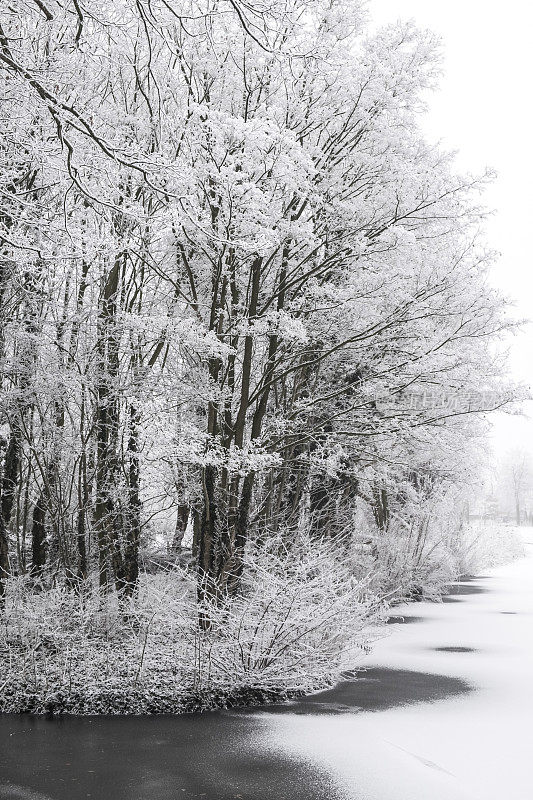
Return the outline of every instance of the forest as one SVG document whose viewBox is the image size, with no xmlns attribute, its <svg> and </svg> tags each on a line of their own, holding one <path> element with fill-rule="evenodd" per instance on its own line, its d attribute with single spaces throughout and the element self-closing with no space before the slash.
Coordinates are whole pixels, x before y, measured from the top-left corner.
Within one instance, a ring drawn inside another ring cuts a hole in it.
<svg viewBox="0 0 533 800">
<path fill-rule="evenodd" d="M 486 451 L 487 414 L 514 402 L 499 344 L 513 325 L 487 275 L 494 256 L 484 240 L 483 190 L 492 175 L 458 175 L 453 155 L 425 137 L 421 126 L 428 95 L 439 84 L 440 40 L 408 23 L 372 30 L 361 0 L 5 0 L 0 15 L 0 710 L 144 712 L 186 709 L 284 696 L 325 685 L 369 647 L 389 606 L 403 599 L 438 598 L 446 582 L 473 569 L 487 548 L 506 549 L 503 539 L 487 544 L 468 519 L 468 500 L 477 493 Z"/>
</svg>

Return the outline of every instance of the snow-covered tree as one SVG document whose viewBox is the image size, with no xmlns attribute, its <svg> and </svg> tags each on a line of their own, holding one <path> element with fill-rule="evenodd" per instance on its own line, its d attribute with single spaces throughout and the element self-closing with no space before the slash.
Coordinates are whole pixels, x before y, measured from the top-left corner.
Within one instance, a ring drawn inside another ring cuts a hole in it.
<svg viewBox="0 0 533 800">
<path fill-rule="evenodd" d="M 0 587 L 11 563 L 41 579 L 52 566 L 73 581 L 85 580 L 94 566 L 101 585 L 131 592 L 137 579 L 141 543 L 173 538 L 175 551 L 189 528 L 193 528 L 201 597 L 239 590 L 247 544 L 274 533 L 290 540 L 296 529 L 335 536 L 348 530 L 362 502 L 382 532 L 396 519 L 414 520 L 431 498 L 453 491 L 469 477 L 470 444 L 479 433 L 472 416 L 508 402 L 489 344 L 505 327 L 500 300 L 485 280 L 491 257 L 483 245 L 478 195 L 488 177 L 457 176 L 451 156 L 423 139 L 418 123 L 423 94 L 438 76 L 438 41 L 410 25 L 395 25 L 368 36 L 363 2 L 279 0 L 257 4 L 205 0 L 70 2 L 15 0 L 0 13 L 1 112 L 5 133 L 0 147 L 1 337 L 1 422 L 5 429 L 0 528 Z"/>
</svg>

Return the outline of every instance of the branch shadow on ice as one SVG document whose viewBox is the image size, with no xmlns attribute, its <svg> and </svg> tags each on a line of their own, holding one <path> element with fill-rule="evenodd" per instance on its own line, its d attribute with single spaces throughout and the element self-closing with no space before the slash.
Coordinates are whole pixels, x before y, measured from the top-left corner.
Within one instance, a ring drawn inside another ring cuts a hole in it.
<svg viewBox="0 0 533 800">
<path fill-rule="evenodd" d="M 406 670 L 379 668 L 371 668 L 360 673 L 355 678 L 343 680 L 332 689 L 320 692 L 291 703 L 261 709 L 269 713 L 287 713 L 303 715 L 314 715 L 363 711 L 380 711 L 406 705 L 437 701 L 452 696 L 462 695 L 473 691 L 473 687 L 460 679 L 438 674 L 432 674 Z"/>
</svg>

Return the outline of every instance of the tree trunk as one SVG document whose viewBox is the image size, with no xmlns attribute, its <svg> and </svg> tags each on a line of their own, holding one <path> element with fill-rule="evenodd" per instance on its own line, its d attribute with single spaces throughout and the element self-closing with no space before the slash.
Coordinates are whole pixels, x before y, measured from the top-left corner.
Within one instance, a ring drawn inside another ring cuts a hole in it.
<svg viewBox="0 0 533 800">
<path fill-rule="evenodd" d="M 33 511 L 32 520 L 32 560 L 31 573 L 32 577 L 37 578 L 41 577 L 46 563 L 46 531 L 45 526 L 46 506 L 44 494 L 44 490 L 41 490 Z"/>
<path fill-rule="evenodd" d="M 0 603 L 2 603 L 5 593 L 5 581 L 9 574 L 10 569 L 9 558 L 9 551 L 7 530 L 2 517 L 0 515 Z"/>
<path fill-rule="evenodd" d="M 14 501 L 19 471 L 21 450 L 20 433 L 20 426 L 15 422 L 11 428 L 10 440 L 5 455 L 3 475 L 0 485 L 0 598 L 5 595 L 5 580 L 10 572 L 9 549 L 9 528 Z"/>
<path fill-rule="evenodd" d="M 128 488 L 128 503 L 126 531 L 126 538 L 122 568 L 117 587 L 124 590 L 125 594 L 129 596 L 132 594 L 138 579 L 139 571 L 139 551 L 141 528 L 141 510 L 140 487 L 139 455 L 138 429 L 140 421 L 139 415 L 135 407 L 130 405 L 130 430 L 128 450 L 129 455 Z"/>
<path fill-rule="evenodd" d="M 95 524 L 99 554 L 99 582 L 102 590 L 108 585 L 110 568 L 117 584 L 124 568 L 116 529 L 117 519 L 117 511 L 115 507 L 114 493 L 117 477 L 117 457 L 118 419 L 119 411 L 117 398 L 119 361 L 118 357 L 119 333 L 116 328 L 116 318 L 119 284 L 123 254 L 118 254 L 104 284 L 99 314 L 97 350 L 98 358 L 97 399 L 96 412 L 96 454 L 97 458 L 96 473 Z"/>
<path fill-rule="evenodd" d="M 188 523 L 190 512 L 190 508 L 188 504 L 180 504 L 178 505 L 175 531 L 171 547 L 171 552 L 174 554 L 178 554 L 181 550 L 183 539 L 185 535 Z"/>
<path fill-rule="evenodd" d="M 389 516 L 388 497 L 386 489 L 375 487 L 372 508 L 374 516 L 377 526 L 380 531 L 386 531 L 389 523 Z"/>
<path fill-rule="evenodd" d="M 86 516 L 89 499 L 89 489 L 87 483 L 87 475 L 86 454 L 84 449 L 80 459 L 78 478 L 78 498 L 77 521 L 77 537 L 76 537 L 78 557 L 78 569 L 77 574 L 78 580 L 83 581 L 87 579 L 88 571 L 86 537 Z"/>
<path fill-rule="evenodd" d="M 217 534 L 218 512 L 216 493 L 217 471 L 216 466 L 207 464 L 203 471 L 203 478 L 204 498 L 199 541 L 198 564 L 200 575 L 200 596 L 203 600 L 206 592 L 216 594 L 216 582 L 219 576 L 219 549 L 220 545 L 217 541 Z"/>
</svg>

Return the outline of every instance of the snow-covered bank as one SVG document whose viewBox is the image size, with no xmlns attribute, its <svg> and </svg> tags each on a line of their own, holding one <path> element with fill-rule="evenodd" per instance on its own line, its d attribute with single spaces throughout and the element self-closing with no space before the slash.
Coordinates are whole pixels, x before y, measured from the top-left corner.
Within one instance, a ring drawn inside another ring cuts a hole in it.
<svg viewBox="0 0 533 800">
<path fill-rule="evenodd" d="M 280 551 L 268 546 L 248 554 L 245 590 L 242 595 L 212 602 L 203 612 L 210 618 L 210 630 L 200 631 L 194 577 L 185 569 L 143 576 L 133 597 L 119 603 L 116 594 L 102 595 L 88 585 L 82 594 L 65 585 L 37 588 L 27 577 L 10 580 L 0 633 L 0 712 L 99 714 L 136 714 L 177 713 L 275 702 L 335 684 L 344 669 L 357 667 L 375 638 L 384 634 L 377 624 L 388 614 L 388 603 L 409 595 L 439 597 L 447 578 L 497 552 L 505 560 L 518 552 L 511 530 L 494 527 L 483 532 L 468 530 L 454 552 L 453 541 L 437 552 L 448 555 L 446 564 L 439 563 L 433 541 L 428 548 L 431 557 L 414 559 L 391 534 L 382 537 L 381 548 L 402 557 L 402 564 L 413 564 L 413 570 L 404 569 L 403 584 L 391 583 L 394 570 L 384 570 L 382 561 L 354 549 L 345 551 L 349 557 L 342 562 L 331 543 L 304 540 L 298 551 Z"/>
<path fill-rule="evenodd" d="M 423 603 L 396 608 L 397 619 L 417 617 L 413 624 L 391 624 L 392 636 L 380 640 L 365 663 L 375 683 L 383 673 L 398 680 L 399 707 L 352 714 L 367 691 L 364 680 L 351 684 L 352 700 L 343 709 L 335 706 L 336 692 L 324 693 L 323 702 L 331 707 L 314 716 L 312 707 L 301 713 L 268 716 L 271 728 L 266 743 L 270 750 L 304 760 L 329 774 L 340 797 L 350 800 L 527 800 L 531 797 L 531 721 L 533 717 L 533 693 L 531 687 L 533 668 L 533 536 L 530 530 L 525 533 L 527 556 L 503 567 L 491 569 L 475 580 L 460 582 L 458 591 L 441 604 Z M 426 698 L 402 696 L 402 676 L 409 670 L 433 686 L 443 677 L 460 682 L 472 691 L 460 691 L 452 683 L 439 698 L 426 691 Z"/>
<path fill-rule="evenodd" d="M 529 558 L 460 583 L 443 604 L 419 603 L 396 608 L 389 637 L 382 639 L 365 663 L 368 671 L 333 688 L 288 704 L 260 709 L 235 709 L 215 713 L 129 717 L 95 716 L 46 717 L 0 715 L 0 797 L 28 800 L 84 800 L 87 796 L 125 800 L 173 800 L 177 797 L 231 800 L 240 795 L 248 800 L 497 800 L 530 800 L 528 740 L 532 706 L 529 676 L 532 670 L 531 620 L 533 616 L 533 545 L 528 545 Z"/>
<path fill-rule="evenodd" d="M 0 712 L 99 714 L 139 714 L 176 713 L 279 701 L 334 684 L 346 663 L 356 664 L 376 636 L 376 624 L 386 610 L 382 601 L 369 587 L 369 579 L 354 574 L 353 564 L 336 553 L 337 542 L 327 541 L 310 544 L 307 540 L 284 549 L 278 540 L 249 550 L 240 592 L 226 595 L 207 594 L 199 602 L 195 572 L 180 567 L 152 575 L 143 575 L 132 597 L 102 592 L 90 584 L 75 590 L 67 585 L 36 587 L 28 576 L 10 579 L 0 630 Z"/>
</svg>

